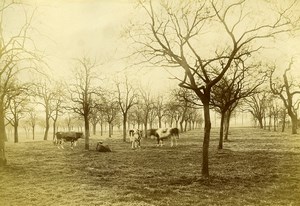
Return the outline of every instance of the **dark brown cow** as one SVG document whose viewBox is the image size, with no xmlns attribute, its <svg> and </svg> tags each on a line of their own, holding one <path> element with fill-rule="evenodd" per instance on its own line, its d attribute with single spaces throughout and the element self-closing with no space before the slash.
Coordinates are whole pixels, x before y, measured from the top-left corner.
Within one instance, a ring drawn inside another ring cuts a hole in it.
<svg viewBox="0 0 300 206">
<path fill-rule="evenodd" d="M 74 145 L 75 147 L 79 138 L 83 138 L 84 136 L 85 135 L 81 132 L 57 132 L 54 141 L 55 144 L 58 145 L 58 148 L 64 148 L 63 146 L 64 142 L 71 142 L 71 148 L 73 149 Z"/>
</svg>

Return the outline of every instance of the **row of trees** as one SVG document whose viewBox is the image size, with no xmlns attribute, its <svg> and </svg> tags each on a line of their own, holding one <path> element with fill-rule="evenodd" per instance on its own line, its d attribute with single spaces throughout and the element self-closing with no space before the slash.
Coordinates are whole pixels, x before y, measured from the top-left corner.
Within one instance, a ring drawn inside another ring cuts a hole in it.
<svg viewBox="0 0 300 206">
<path fill-rule="evenodd" d="M 297 132 L 297 113 L 298 103 L 293 101 L 298 92 L 293 89 L 294 85 L 286 75 L 291 68 L 291 63 L 283 76 L 283 81 L 277 80 L 274 76 L 275 67 L 269 68 L 262 65 L 260 57 L 264 43 L 280 34 L 293 31 L 298 24 L 298 18 L 292 10 L 296 2 L 292 2 L 287 6 L 276 7 L 272 2 L 264 2 L 261 8 L 265 10 L 272 8 L 269 15 L 262 17 L 251 13 L 258 8 L 246 0 L 238 0 L 234 2 L 211 1 L 181 1 L 176 4 L 165 2 L 159 4 L 141 0 L 139 4 L 148 16 L 148 21 L 144 17 L 128 28 L 128 39 L 132 40 L 131 44 L 135 52 L 132 56 L 141 63 L 149 63 L 158 67 L 168 68 L 178 82 L 181 89 L 176 90 L 174 97 L 165 102 L 165 97 L 158 96 L 154 99 L 149 90 L 136 90 L 127 78 L 123 81 L 116 80 L 111 84 L 115 86 L 114 92 L 110 89 L 105 89 L 99 78 L 98 63 L 90 58 L 77 59 L 74 68 L 72 80 L 69 80 L 68 85 L 55 84 L 58 88 L 52 89 L 47 81 L 41 81 L 35 84 L 26 84 L 18 81 L 18 73 L 28 67 L 38 68 L 36 64 L 40 60 L 35 52 L 29 52 L 26 48 L 27 35 L 26 28 L 30 26 L 30 21 L 26 22 L 18 36 L 5 40 L 2 34 L 2 38 L 0 58 L 2 70 L 1 74 L 0 125 L 0 164 L 6 164 L 5 151 L 5 122 L 11 123 L 18 129 L 18 120 L 25 109 L 26 102 L 38 102 L 45 113 L 45 132 L 44 139 L 47 140 L 51 118 L 53 123 L 54 134 L 60 116 L 67 111 L 77 114 L 83 119 L 85 131 L 85 148 L 89 150 L 90 121 L 94 124 L 105 119 L 108 123 L 111 130 L 120 114 L 123 122 L 123 140 L 126 141 L 126 133 L 128 119 L 135 122 L 138 127 L 143 124 L 145 130 L 152 126 L 155 118 L 160 128 L 164 121 L 169 121 L 169 126 L 174 124 L 184 130 L 188 122 L 201 121 L 201 113 L 195 112 L 199 107 L 203 108 L 204 122 L 204 132 L 201 174 L 205 177 L 209 177 L 209 148 L 211 124 L 210 111 L 213 107 L 221 116 L 219 149 L 223 148 L 223 136 L 228 139 L 228 132 L 231 115 L 237 106 L 246 105 L 251 111 L 254 117 L 258 119 L 251 104 L 257 102 L 263 93 L 260 89 L 264 82 L 269 82 L 269 87 L 273 94 L 282 100 L 293 125 L 293 133 Z M 27 114 L 32 114 L 32 120 L 36 114 L 29 108 Z M 3 4 L 1 13 L 11 4 Z M 267 106 L 263 104 L 265 116 Z M 30 95 L 26 95 L 25 91 L 30 91 Z"/>
<path fill-rule="evenodd" d="M 244 78 L 248 70 L 252 68 L 255 61 L 255 55 L 259 53 L 268 39 L 274 38 L 280 34 L 293 31 L 298 24 L 299 18 L 292 9 L 296 1 L 283 5 L 278 6 L 271 2 L 261 2 L 259 9 L 254 2 L 243 0 L 233 1 L 182 1 L 177 4 L 168 1 L 158 3 L 150 1 L 140 1 L 140 5 L 144 10 L 148 18 L 135 23 L 128 29 L 128 35 L 132 40 L 134 46 L 136 59 L 143 59 L 142 63 L 149 62 L 158 66 L 174 68 L 180 68 L 182 72 L 181 75 L 175 75 L 180 87 L 190 90 L 200 101 L 203 107 L 204 119 L 204 135 L 202 152 L 202 168 L 201 172 L 204 177 L 209 177 L 209 148 L 211 124 L 210 115 L 210 108 L 212 99 L 219 105 L 217 99 L 221 95 L 213 96 L 213 90 L 217 90 L 223 94 L 222 89 L 224 85 L 228 84 L 228 88 L 232 87 L 239 82 L 243 84 L 233 89 L 237 91 L 243 90 L 246 87 Z M 234 107 L 234 104 L 229 104 L 219 111 L 228 116 L 230 107 Z M 251 88 L 255 89 L 255 85 L 250 85 L 246 92 L 252 92 Z M 227 79 L 232 80 L 237 79 L 237 82 L 232 81 L 228 83 Z M 227 94 L 220 98 L 224 100 Z M 258 13 L 267 15 L 257 15 Z M 256 77 L 252 81 L 256 81 Z"/>
<path fill-rule="evenodd" d="M 84 57 L 80 62 L 78 69 L 74 74 L 74 83 L 68 85 L 48 80 L 40 81 L 39 83 L 27 84 L 19 87 L 26 90 L 11 98 L 8 109 L 6 112 L 6 123 L 12 125 L 14 129 L 14 141 L 18 143 L 18 130 L 20 121 L 28 127 L 27 130 L 32 130 L 33 140 L 36 126 L 42 116 L 44 120 L 42 124 L 44 128 L 44 140 L 47 140 L 50 126 L 53 128 L 53 136 L 56 132 L 56 129 L 71 130 L 75 124 L 80 125 L 78 122 L 84 122 L 84 126 L 86 135 L 90 135 L 90 125 L 92 125 L 92 130 L 95 135 L 97 125 L 100 125 L 101 135 L 103 130 L 103 124 L 108 123 L 110 137 L 114 126 L 119 126 L 122 121 L 123 129 L 123 140 L 126 141 L 127 130 L 127 126 L 133 128 L 135 127 L 144 129 L 156 127 L 169 126 L 174 126 L 178 127 L 183 131 L 195 127 L 195 123 L 200 124 L 203 122 L 201 113 L 187 103 L 180 95 L 185 92 L 181 90 L 175 89 L 168 94 L 163 94 L 153 95 L 150 90 L 136 89 L 126 76 L 125 81 L 115 80 L 113 85 L 109 90 L 91 83 L 87 86 L 86 81 L 92 83 L 91 78 L 92 70 L 86 71 L 91 61 Z M 88 93 L 88 98 L 84 97 Z"/>
</svg>

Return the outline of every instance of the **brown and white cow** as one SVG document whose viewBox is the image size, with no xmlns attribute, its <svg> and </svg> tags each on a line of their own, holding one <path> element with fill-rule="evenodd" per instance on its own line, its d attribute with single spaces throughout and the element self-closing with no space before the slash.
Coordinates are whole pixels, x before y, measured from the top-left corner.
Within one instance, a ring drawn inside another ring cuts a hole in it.
<svg viewBox="0 0 300 206">
<path fill-rule="evenodd" d="M 134 131 L 129 133 L 130 135 L 131 148 L 134 149 L 138 147 L 140 148 L 141 146 L 141 139 L 143 134 L 142 130 L 137 129 L 135 130 L 131 130 L 129 131 Z"/>
<path fill-rule="evenodd" d="M 63 148 L 64 142 L 71 142 L 71 148 L 73 149 L 74 145 L 75 147 L 79 138 L 83 138 L 84 136 L 85 135 L 81 132 L 57 132 L 55 137 L 54 142 L 58 147 L 59 148 Z"/>
<path fill-rule="evenodd" d="M 157 140 L 157 146 L 162 146 L 163 144 L 163 140 L 169 138 L 171 138 L 171 147 L 175 146 L 174 145 L 173 141 L 174 142 L 176 147 L 177 145 L 177 140 L 179 137 L 179 129 L 177 128 L 159 128 L 157 129 L 152 129 L 148 130 L 148 136 L 155 136 Z"/>
</svg>

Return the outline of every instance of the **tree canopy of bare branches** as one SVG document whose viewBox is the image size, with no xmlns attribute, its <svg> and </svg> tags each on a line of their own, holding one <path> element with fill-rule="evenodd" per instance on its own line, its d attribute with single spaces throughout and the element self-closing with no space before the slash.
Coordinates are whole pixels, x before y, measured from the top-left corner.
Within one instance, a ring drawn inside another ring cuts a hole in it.
<svg viewBox="0 0 300 206">
<path fill-rule="evenodd" d="M 96 60 L 85 57 L 76 60 L 77 66 L 74 72 L 75 78 L 75 83 L 70 84 L 70 96 L 72 103 L 73 101 L 73 106 L 67 108 L 83 117 L 84 121 L 85 135 L 85 149 L 89 151 L 90 122 L 89 124 L 90 118 L 90 114 L 92 110 L 96 105 L 93 98 L 100 93 L 94 83 L 97 78 L 95 71 L 97 64 Z"/>
<path fill-rule="evenodd" d="M 140 5 L 145 11 L 148 18 L 134 24 L 128 31 L 130 37 L 136 50 L 136 58 L 144 58 L 144 63 L 149 62 L 157 66 L 169 67 L 171 69 L 180 68 L 183 74 L 173 77 L 179 81 L 179 86 L 193 91 L 202 102 L 204 111 L 205 127 L 203 146 L 202 174 L 204 178 L 209 176 L 209 167 L 208 156 L 211 124 L 209 108 L 212 87 L 221 80 L 236 59 L 243 60 L 261 49 L 263 40 L 274 37 L 278 34 L 291 31 L 295 24 L 291 10 L 294 4 L 290 5 L 280 11 L 272 10 L 272 19 L 269 15 L 262 18 L 254 18 L 251 14 L 254 10 L 251 6 L 251 2 L 246 0 L 230 1 L 210 1 L 180 1 L 176 4 L 169 1 L 159 1 L 157 5 L 155 1 L 140 1 Z M 273 6 L 271 1 L 269 6 Z"/>
<path fill-rule="evenodd" d="M 126 137 L 127 131 L 126 127 L 127 123 L 128 115 L 129 110 L 136 104 L 137 104 L 137 95 L 138 95 L 135 89 L 130 83 L 127 76 L 126 76 L 124 82 L 116 82 L 117 92 L 118 97 L 117 100 L 121 111 L 123 116 L 123 141 L 126 142 Z"/>
<path fill-rule="evenodd" d="M 15 18 L 17 19 L 21 18 L 20 22 L 23 22 L 21 27 L 17 28 L 12 32 L 8 31 L 4 28 L 5 22 L 6 13 L 5 12 L 17 4 L 12 1 L 1 1 L 0 6 L 0 165 L 5 165 L 7 161 L 5 155 L 5 139 L 6 141 L 5 124 L 4 120 L 5 118 L 5 111 L 8 107 L 10 103 L 8 97 L 14 90 L 12 86 L 20 73 L 27 69 L 36 68 L 37 64 L 41 59 L 35 47 L 33 40 L 30 38 L 29 33 L 34 12 L 29 14 L 24 10 L 24 16 L 21 15 Z"/>
<path fill-rule="evenodd" d="M 275 67 L 271 68 L 270 75 L 270 88 L 273 94 L 279 97 L 282 101 L 287 111 L 287 112 L 291 119 L 292 125 L 292 134 L 297 134 L 297 126 L 298 122 L 297 115 L 297 110 L 299 109 L 300 101 L 299 99 L 295 101 L 295 99 L 296 95 L 300 96 L 300 85 L 297 85 L 295 81 L 290 77 L 289 79 L 288 74 L 288 73 L 291 69 L 293 62 L 294 61 L 291 61 L 287 69 L 285 69 L 281 82 L 280 80 L 274 81 L 273 72 L 274 74 L 275 68 Z"/>
<path fill-rule="evenodd" d="M 250 96 L 257 92 L 256 89 L 264 83 L 266 76 L 265 72 L 260 71 L 259 65 L 254 65 L 246 66 L 244 61 L 234 60 L 234 63 L 228 71 L 226 76 L 223 77 L 212 89 L 212 94 L 211 103 L 217 112 L 221 113 L 220 131 L 220 135 L 218 148 L 223 150 L 223 143 L 224 135 L 226 140 L 228 139 L 228 134 L 230 119 L 232 113 L 237 106 L 240 100 Z"/>
</svg>

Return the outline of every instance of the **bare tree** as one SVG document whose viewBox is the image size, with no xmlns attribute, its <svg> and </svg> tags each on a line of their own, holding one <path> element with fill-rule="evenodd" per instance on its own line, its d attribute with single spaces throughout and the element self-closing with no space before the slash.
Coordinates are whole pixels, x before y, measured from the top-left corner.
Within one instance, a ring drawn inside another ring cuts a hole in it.
<svg viewBox="0 0 300 206">
<path fill-rule="evenodd" d="M 123 119 L 123 141 L 126 142 L 126 137 L 127 131 L 126 127 L 127 123 L 128 115 L 129 110 L 136 104 L 137 104 L 137 92 L 129 82 L 129 81 L 126 75 L 125 80 L 123 83 L 119 82 L 116 82 L 118 97 L 118 102 L 120 109 L 122 113 Z"/>
<path fill-rule="evenodd" d="M 234 63 L 228 71 L 226 76 L 223 77 L 212 89 L 212 95 L 211 102 L 217 112 L 219 112 L 221 116 L 220 127 L 220 135 L 218 149 L 223 149 L 224 132 L 226 135 L 226 140 L 228 140 L 228 135 L 230 119 L 232 113 L 237 106 L 240 100 L 250 96 L 255 93 L 258 86 L 262 85 L 265 80 L 266 74 L 259 71 L 256 65 L 246 66 L 244 61 L 234 60 Z M 255 81 L 252 80 L 255 79 Z"/>
<path fill-rule="evenodd" d="M 40 80 L 39 82 L 34 84 L 33 93 L 33 95 L 37 98 L 38 98 L 37 102 L 44 108 L 45 116 L 45 125 L 44 140 L 47 140 L 50 127 L 50 123 L 51 115 L 53 111 L 51 107 L 51 101 L 54 99 L 55 95 L 52 88 L 50 87 L 51 83 L 49 79 L 43 79 L 45 80 Z"/>
<path fill-rule="evenodd" d="M 156 115 L 158 119 L 158 128 L 162 128 L 162 119 L 165 115 L 166 111 L 165 107 L 164 98 L 161 94 L 159 97 L 158 95 L 154 103 L 155 105 L 155 109 Z"/>
<path fill-rule="evenodd" d="M 282 81 L 279 81 L 275 82 L 273 78 L 273 74 L 275 70 L 275 67 L 271 68 L 270 81 L 270 88 L 273 94 L 279 97 L 282 101 L 287 111 L 287 114 L 290 116 L 292 125 L 292 134 L 297 134 L 297 123 L 298 125 L 297 111 L 299 108 L 300 103 L 300 99 L 299 99 L 295 101 L 295 96 L 300 94 L 300 86 L 296 85 L 292 78 L 288 78 L 287 74 L 291 69 L 293 61 L 291 61 L 288 67 L 284 72 Z"/>
<path fill-rule="evenodd" d="M 153 98 L 151 94 L 151 91 L 146 91 L 142 89 L 140 89 L 140 93 L 138 103 L 141 107 L 142 121 L 144 125 L 145 136 L 147 139 L 148 122 L 149 124 L 150 113 L 153 111 L 154 107 Z"/>
<path fill-rule="evenodd" d="M 5 154 L 5 143 L 6 139 L 5 124 L 5 110 L 9 107 L 9 102 L 7 98 L 12 91 L 11 87 L 17 76 L 23 71 L 35 67 L 40 58 L 36 49 L 33 41 L 29 36 L 30 32 L 29 32 L 34 12 L 30 15 L 25 11 L 23 16 L 21 15 L 15 16 L 15 21 L 19 21 L 22 22 L 22 26 L 20 28 L 16 28 L 12 31 L 8 31 L 4 26 L 6 20 L 6 16 L 5 12 L 8 11 L 11 6 L 15 4 L 14 1 L 1 1 L 0 6 L 0 166 L 6 165 L 7 162 Z"/>
<path fill-rule="evenodd" d="M 175 127 L 178 127 L 178 122 L 180 118 L 180 112 L 179 114 L 180 107 L 179 103 L 173 98 L 171 98 L 166 104 L 166 109 L 165 113 L 166 117 L 168 120 L 170 126 L 173 127 L 173 123 L 175 122 Z"/>
<path fill-rule="evenodd" d="M 84 121 L 85 135 L 85 150 L 89 150 L 90 123 L 90 115 L 92 110 L 95 106 L 93 99 L 94 96 L 99 95 L 96 87 L 94 84 L 97 79 L 97 75 L 95 72 L 97 65 L 97 61 L 86 57 L 79 59 L 75 59 L 78 64 L 74 71 L 75 79 L 75 83 L 70 85 L 70 91 L 71 101 L 74 103 L 73 106 L 67 108 L 78 114 L 82 117 Z"/>
<path fill-rule="evenodd" d="M 136 25 L 128 31 L 130 36 L 138 47 L 136 53 L 146 59 L 145 62 L 149 62 L 160 66 L 175 67 L 183 69 L 183 75 L 174 77 L 179 81 L 179 86 L 193 91 L 201 101 L 203 105 L 205 124 L 205 129 L 203 143 L 203 150 L 202 173 L 203 177 L 209 177 L 209 165 L 208 156 L 211 125 L 209 105 L 211 96 L 211 89 L 226 73 L 235 59 L 242 59 L 258 51 L 261 47 L 261 40 L 273 37 L 277 34 L 289 31 L 293 25 L 290 9 L 294 6 L 290 5 L 286 9 L 276 12 L 276 10 L 271 11 L 272 18 L 258 19 L 251 17 L 251 4 L 244 0 L 234 2 L 212 1 L 181 1 L 176 4 L 169 3 L 168 1 L 163 1 L 160 6 L 153 6 L 152 1 L 148 4 L 144 1 L 140 1 L 140 5 L 146 12 L 149 21 Z M 215 39 L 206 39 L 205 36 L 209 31 L 218 32 Z M 201 43 L 209 41 L 210 40 L 215 41 L 210 43 L 210 48 L 215 47 L 214 50 L 202 47 Z"/>
<path fill-rule="evenodd" d="M 64 88 L 64 85 L 56 81 L 55 86 L 53 89 L 53 99 L 50 100 L 51 116 L 50 116 L 53 121 L 53 141 L 55 138 L 57 123 L 57 122 L 59 115 L 63 113 L 63 111 L 64 105 L 63 107 L 65 96 L 66 96 L 66 92 Z"/>
<path fill-rule="evenodd" d="M 14 142 L 17 143 L 19 142 L 19 137 L 18 133 L 19 123 L 22 118 L 24 118 L 29 101 L 28 95 L 26 91 L 27 89 L 28 88 L 24 85 L 20 85 L 19 83 L 17 83 L 11 88 L 15 91 L 9 94 L 8 101 L 10 102 L 8 110 L 6 115 L 6 119 L 8 123 L 12 125 L 14 129 Z"/>
<path fill-rule="evenodd" d="M 140 129 L 140 128 L 143 123 L 143 112 L 142 108 L 143 106 L 141 104 L 137 103 L 133 108 L 133 109 L 130 113 L 129 118 L 132 123 L 133 129 L 135 125 L 136 122 L 138 128 Z M 138 99 L 139 101 L 139 98 Z"/>
<path fill-rule="evenodd" d="M 111 137 L 113 133 L 113 127 L 116 120 L 117 120 L 118 114 L 120 111 L 120 109 L 118 99 L 116 95 L 112 92 L 113 93 L 107 93 L 103 98 L 101 108 L 103 108 L 103 111 L 105 116 L 105 120 L 107 121 L 109 128 L 109 137 Z"/>
<path fill-rule="evenodd" d="M 28 122 L 31 127 L 32 131 L 32 140 L 35 140 L 35 131 L 37 120 L 37 114 L 34 108 L 35 107 L 31 107 L 28 111 Z"/>
<path fill-rule="evenodd" d="M 248 108 L 247 109 L 252 115 L 259 123 L 259 127 L 262 129 L 264 128 L 263 121 L 266 112 L 267 98 L 267 92 L 263 91 L 261 92 L 259 92 L 251 96 L 245 100 L 245 104 L 246 104 Z"/>
<path fill-rule="evenodd" d="M 93 108 L 91 112 L 90 119 L 90 123 L 91 121 L 92 127 L 93 135 L 96 135 L 97 125 L 101 120 L 100 116 L 101 118 L 100 112 L 97 108 Z"/>
<path fill-rule="evenodd" d="M 178 106 L 177 110 L 178 109 L 176 117 L 176 126 L 178 126 L 177 124 L 179 120 L 179 124 L 181 132 L 187 131 L 186 130 L 186 126 L 185 129 L 183 125 L 189 118 L 190 107 L 191 108 L 200 108 L 202 105 L 197 102 L 197 99 L 195 99 L 195 94 L 193 93 L 189 90 L 185 88 L 177 88 L 172 91 L 173 94 L 172 95 L 174 96 Z"/>
</svg>

